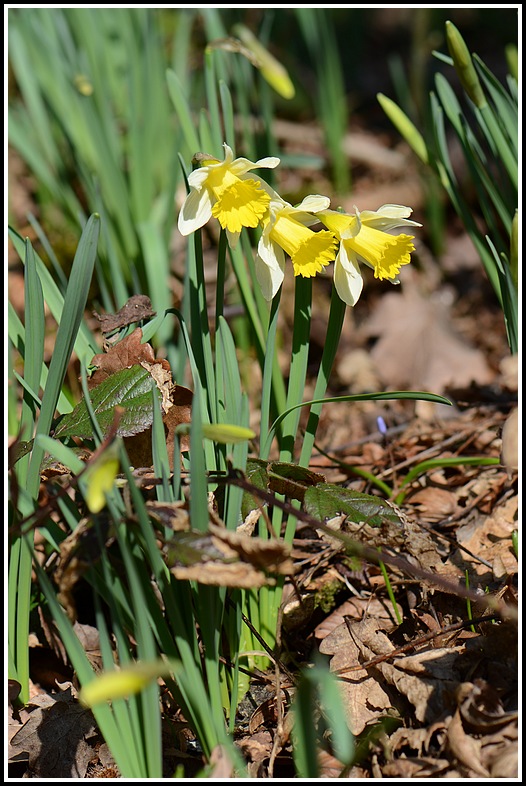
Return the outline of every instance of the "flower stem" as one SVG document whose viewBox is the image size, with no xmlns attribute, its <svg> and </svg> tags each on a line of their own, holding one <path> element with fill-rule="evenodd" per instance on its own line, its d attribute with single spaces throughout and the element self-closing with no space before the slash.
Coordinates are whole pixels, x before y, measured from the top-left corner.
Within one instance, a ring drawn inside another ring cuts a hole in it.
<svg viewBox="0 0 526 786">
<path fill-rule="evenodd" d="M 326 393 L 330 375 L 338 348 L 345 315 L 345 304 L 339 297 L 333 287 L 327 331 L 327 333 L 313 399 L 322 399 Z M 321 403 L 312 405 L 303 442 L 299 464 L 307 467 L 311 456 L 322 407 Z"/>
<path fill-rule="evenodd" d="M 288 409 L 302 402 L 304 393 L 308 361 L 310 338 L 312 289 L 312 279 L 299 276 L 295 280 L 294 328 L 293 333 L 292 354 L 289 377 L 286 407 Z M 294 447 L 301 413 L 299 407 L 284 419 L 282 424 L 283 434 L 282 448 L 280 452 L 280 461 L 293 461 Z"/>
</svg>

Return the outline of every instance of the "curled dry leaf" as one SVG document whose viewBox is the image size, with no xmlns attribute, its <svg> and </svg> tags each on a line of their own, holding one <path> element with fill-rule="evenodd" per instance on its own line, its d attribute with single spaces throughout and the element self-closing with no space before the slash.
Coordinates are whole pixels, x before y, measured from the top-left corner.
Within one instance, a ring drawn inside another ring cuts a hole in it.
<svg viewBox="0 0 526 786">
<path fill-rule="evenodd" d="M 117 313 L 100 315 L 94 311 L 93 314 L 99 321 L 102 334 L 109 334 L 129 325 L 140 321 L 154 317 L 157 313 L 152 310 L 152 306 L 150 298 L 144 295 L 134 295 L 128 299 L 126 303 Z"/>
<path fill-rule="evenodd" d="M 452 753 L 463 766 L 474 773 L 484 778 L 489 778 L 489 773 L 481 762 L 481 745 L 480 741 L 465 733 L 458 708 L 455 712 L 447 730 L 447 738 L 449 747 Z"/>
<path fill-rule="evenodd" d="M 176 578 L 194 580 L 203 584 L 241 588 L 261 587 L 267 584 L 275 584 L 275 578 L 268 574 L 291 575 L 295 569 L 291 559 L 289 547 L 280 541 L 274 540 L 269 541 L 226 530 L 222 527 L 210 523 L 210 532 L 176 532 L 173 538 L 165 546 L 166 561 Z"/>
<path fill-rule="evenodd" d="M 459 703 L 459 709 L 463 724 L 467 729 L 477 733 L 487 733 L 496 730 L 516 721 L 519 714 L 515 711 L 505 711 L 500 695 L 489 683 L 481 679 L 477 679 L 472 683 L 463 683 L 457 692 L 457 699 Z"/>
<path fill-rule="evenodd" d="M 154 351 L 150 344 L 142 342 L 142 328 L 136 328 L 130 335 L 109 348 L 107 352 L 95 355 L 89 364 L 97 370 L 89 377 L 88 384 L 89 389 L 93 389 L 110 376 L 120 370 L 144 363 L 152 365 L 157 364 L 169 372 L 170 368 L 168 361 L 161 359 L 156 359 Z"/>
<path fill-rule="evenodd" d="M 154 500 L 148 500 L 145 504 L 150 516 L 159 522 L 162 527 L 167 527 L 171 529 L 175 532 L 188 531 L 190 528 L 190 521 L 187 502 L 179 501 L 171 503 Z"/>
</svg>

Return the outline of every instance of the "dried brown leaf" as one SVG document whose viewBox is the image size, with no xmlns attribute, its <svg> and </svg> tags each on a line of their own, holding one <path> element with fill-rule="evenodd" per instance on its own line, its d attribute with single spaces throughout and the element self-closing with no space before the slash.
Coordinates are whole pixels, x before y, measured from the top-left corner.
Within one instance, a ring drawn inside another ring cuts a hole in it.
<svg viewBox="0 0 526 786">
<path fill-rule="evenodd" d="M 517 529 L 518 503 L 518 496 L 514 495 L 495 507 L 492 513 L 485 518 L 481 517 L 470 523 L 457 529 L 457 540 L 461 545 L 480 558 L 492 564 L 494 578 L 501 578 L 516 574 L 518 570 L 518 560 L 512 547 L 511 536 L 513 531 Z M 485 572 L 478 562 L 471 559 L 468 554 L 463 553 L 462 558 L 465 563 L 473 562 L 473 570 Z"/>
<path fill-rule="evenodd" d="M 167 527 L 171 529 L 175 532 L 180 531 L 189 531 L 190 525 L 188 503 L 182 501 L 178 501 L 171 503 L 154 500 L 147 500 L 146 507 L 150 516 L 158 521 L 163 527 Z"/>
<path fill-rule="evenodd" d="M 56 779 L 69 778 L 84 778 L 90 761 L 93 755 L 93 749 L 88 742 L 89 737 L 97 734 L 92 714 L 71 697 L 71 692 L 67 690 L 52 697 L 48 696 L 45 702 L 31 701 L 34 708 L 27 721 L 12 739 L 11 744 L 14 749 L 28 754 L 29 768 L 32 777 Z"/>
<path fill-rule="evenodd" d="M 471 683 L 463 683 L 460 687 L 458 692 L 460 701 L 459 708 L 463 723 L 466 729 L 476 733 L 488 733 L 504 727 L 517 720 L 518 712 L 506 712 L 499 694 L 494 687 L 484 680 L 479 679 Z"/>
<path fill-rule="evenodd" d="M 391 603 L 387 603 L 378 598 L 363 598 L 353 597 L 347 600 L 326 617 L 315 629 L 315 637 L 319 640 L 323 639 L 333 630 L 340 625 L 344 623 L 344 618 L 346 617 L 352 620 L 361 620 L 366 617 L 374 617 L 382 628 L 387 629 L 393 626 L 396 621 Z M 398 611 L 402 614 L 402 608 L 397 604 Z"/>
<path fill-rule="evenodd" d="M 151 364 L 158 363 L 169 370 L 170 366 L 166 360 L 156 360 L 153 349 L 149 343 L 142 343 L 142 328 L 136 328 L 130 335 L 109 348 L 107 352 L 98 354 L 93 357 L 90 365 L 97 369 L 88 380 L 88 388 L 92 389 L 116 372 L 144 362 Z"/>
<path fill-rule="evenodd" d="M 345 675 L 340 683 L 340 688 L 346 712 L 347 720 L 350 730 L 356 735 L 360 735 L 368 724 L 375 721 L 391 707 L 391 701 L 389 696 L 374 676 L 370 676 L 366 670 L 358 670 Z M 355 667 L 360 664 L 360 651 L 356 643 L 351 637 L 347 624 L 341 624 L 321 642 L 319 650 L 323 654 L 332 655 L 330 665 L 332 672 Z"/>
<path fill-rule="evenodd" d="M 454 330 L 450 303 L 446 301 L 442 289 L 438 298 L 421 294 L 408 276 L 404 281 L 404 289 L 399 292 L 385 294 L 365 327 L 366 335 L 379 337 L 371 352 L 383 384 L 394 389 L 428 390 L 438 394 L 444 392 L 448 386 L 467 386 L 473 381 L 486 385 L 492 381 L 493 375 L 482 351 L 471 346 Z"/>
<path fill-rule="evenodd" d="M 94 311 L 93 313 L 100 323 L 101 332 L 104 334 L 109 334 L 136 322 L 151 318 L 157 314 L 152 309 L 151 299 L 144 295 L 135 295 L 130 297 L 124 306 L 117 312 L 113 314 L 106 314 L 100 315 Z"/>
<path fill-rule="evenodd" d="M 222 527 L 210 523 L 210 531 L 215 538 L 228 547 L 243 560 L 260 569 L 282 575 L 292 575 L 295 571 L 295 567 L 290 557 L 290 547 L 282 541 L 275 539 L 267 539 L 252 537 L 241 532 L 228 530 Z"/>
<path fill-rule="evenodd" d="M 476 774 L 485 778 L 489 778 L 489 773 L 481 762 L 481 743 L 473 737 L 465 733 L 458 708 L 455 712 L 447 730 L 447 737 L 449 748 L 458 761 L 466 768 Z"/>
<path fill-rule="evenodd" d="M 202 584 L 217 586 L 221 586 L 244 589 L 257 588 L 267 585 L 275 585 L 275 579 L 268 577 L 261 571 L 255 570 L 252 566 L 245 563 L 239 563 L 205 562 L 187 566 L 176 566 L 170 569 L 177 579 L 192 580 Z"/>
</svg>

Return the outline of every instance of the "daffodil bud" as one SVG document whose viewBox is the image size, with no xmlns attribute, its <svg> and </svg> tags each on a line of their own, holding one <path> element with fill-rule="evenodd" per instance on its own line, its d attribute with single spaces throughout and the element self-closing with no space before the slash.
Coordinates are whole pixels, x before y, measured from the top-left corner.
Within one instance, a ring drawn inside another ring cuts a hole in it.
<svg viewBox="0 0 526 786">
<path fill-rule="evenodd" d="M 428 164 L 428 155 L 427 146 L 424 139 L 413 123 L 396 103 L 383 94 L 379 93 L 377 98 L 383 110 L 401 135 L 406 141 L 424 164 Z"/>
<path fill-rule="evenodd" d="M 120 467 L 119 456 L 119 447 L 117 441 L 110 445 L 96 458 L 87 465 L 86 469 L 81 478 L 80 485 L 90 512 L 95 514 L 100 512 L 106 504 L 106 496 L 113 488 Z"/>
<path fill-rule="evenodd" d="M 149 685 L 152 681 L 160 677 L 167 676 L 170 672 L 170 665 L 165 661 L 160 659 L 152 662 L 138 662 L 124 668 L 105 671 L 83 687 L 79 695 L 79 699 L 82 704 L 89 707 L 105 702 L 126 698 L 139 692 Z"/>
<path fill-rule="evenodd" d="M 458 75 L 465 91 L 474 104 L 480 109 L 487 104 L 471 55 L 465 42 L 457 28 L 450 21 L 446 21 L 446 33 L 448 48 Z"/>
<path fill-rule="evenodd" d="M 279 95 L 286 99 L 290 99 L 294 97 L 295 93 L 295 88 L 284 66 L 272 55 L 268 51 L 258 40 L 246 26 L 239 24 L 234 27 L 234 34 L 242 41 L 245 46 L 255 57 L 250 60 L 256 64 L 264 78 Z"/>
</svg>

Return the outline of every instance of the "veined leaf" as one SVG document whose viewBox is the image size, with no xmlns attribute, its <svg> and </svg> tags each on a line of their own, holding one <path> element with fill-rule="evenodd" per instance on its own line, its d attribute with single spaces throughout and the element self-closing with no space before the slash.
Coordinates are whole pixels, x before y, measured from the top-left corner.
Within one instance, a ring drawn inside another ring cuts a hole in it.
<svg viewBox="0 0 526 786">
<path fill-rule="evenodd" d="M 119 406 L 125 409 L 118 425 L 117 436 L 128 437 L 146 430 L 153 423 L 153 404 L 151 393 L 153 380 L 149 371 L 139 365 L 134 365 L 129 368 L 122 369 L 109 377 L 91 391 L 91 402 L 102 432 L 106 435 L 113 423 L 115 407 Z M 72 412 L 65 415 L 55 431 L 55 438 L 73 437 L 93 438 L 93 428 L 84 398 Z"/>
<path fill-rule="evenodd" d="M 305 493 L 304 500 L 305 511 L 322 521 L 332 518 L 339 514 L 344 514 L 356 523 L 365 522 L 372 526 L 380 526 L 385 519 L 397 524 L 402 525 L 401 516 L 393 505 L 375 496 L 361 493 L 351 489 L 345 489 L 331 483 L 320 483 L 315 486 L 308 488 Z"/>
</svg>

